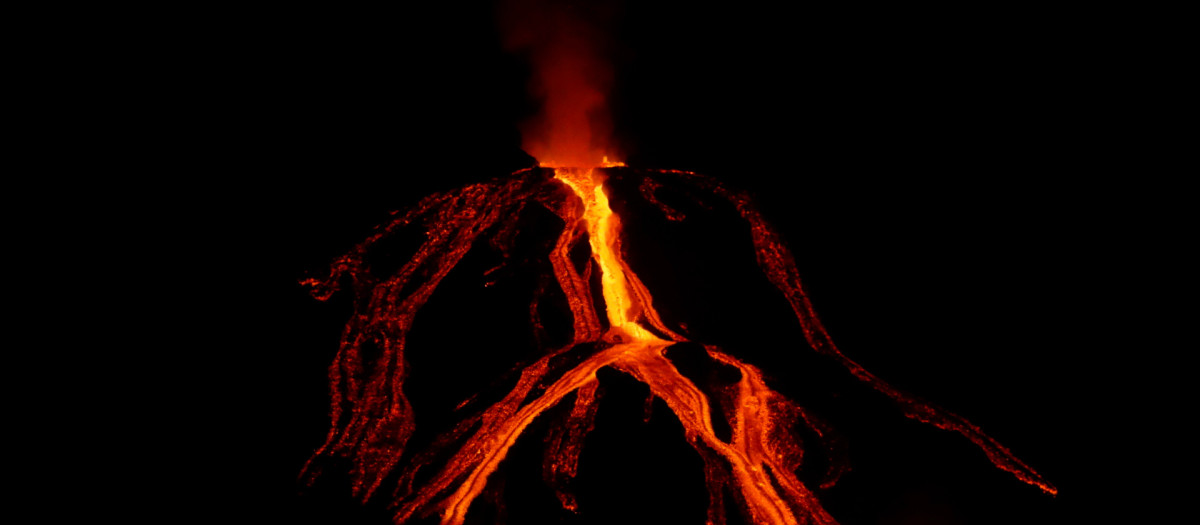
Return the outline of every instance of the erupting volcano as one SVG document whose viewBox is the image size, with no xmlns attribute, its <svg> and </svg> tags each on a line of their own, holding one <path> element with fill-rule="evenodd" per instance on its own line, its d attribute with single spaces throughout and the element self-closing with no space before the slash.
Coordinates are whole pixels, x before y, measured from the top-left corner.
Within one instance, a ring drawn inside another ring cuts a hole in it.
<svg viewBox="0 0 1200 525">
<path fill-rule="evenodd" d="M 775 389 L 764 372 L 731 351 L 691 335 L 684 323 L 670 323 L 656 310 L 653 281 L 644 282 L 631 266 L 619 211 L 633 199 L 667 223 L 687 223 L 692 210 L 724 206 L 743 222 L 759 269 L 792 308 L 805 340 L 788 342 L 783 351 L 811 351 L 838 365 L 857 381 L 893 400 L 907 417 L 960 434 L 984 452 L 996 467 L 1052 495 L 1057 489 L 969 421 L 896 389 L 841 353 L 819 320 L 801 282 L 793 254 L 746 194 L 707 176 L 685 171 L 640 169 L 609 161 L 602 108 L 609 76 L 588 57 L 595 35 L 551 14 L 534 20 L 553 34 L 548 38 L 509 30 L 508 48 L 526 53 L 534 63 L 534 91 L 542 100 L 545 113 L 524 126 L 525 149 L 542 163 L 490 181 L 430 195 L 395 217 L 334 262 L 328 275 L 303 281 L 321 301 L 348 285 L 353 307 L 330 371 L 332 424 L 324 442 L 305 466 L 306 482 L 335 467 L 349 471 L 353 494 L 361 500 L 386 499 L 396 524 L 431 518 L 447 525 L 463 524 L 472 506 L 498 477 L 498 470 L 519 440 L 544 440 L 543 478 L 565 510 L 587 513 L 572 490 L 587 435 L 595 428 L 602 369 L 622 374 L 648 387 L 650 400 L 662 400 L 683 428 L 683 439 L 702 460 L 707 492 L 707 523 L 724 525 L 733 511 L 752 524 L 836 524 L 813 491 L 833 486 L 848 467 L 833 452 L 841 446 L 827 423 Z M 422 309 L 469 253 L 490 249 L 499 254 L 500 264 L 485 273 L 501 279 L 509 265 L 525 265 L 542 278 L 529 303 L 529 326 L 537 343 L 536 358 L 520 360 L 505 381 L 479 389 L 481 395 L 443 401 L 456 406 L 452 424 L 424 440 L 413 439 L 421 415 L 405 389 L 410 378 L 432 372 L 410 365 L 410 353 L 450 350 L 409 346 Z M 725 372 L 723 382 L 701 381 L 682 372 L 667 352 L 685 345 Z M 816 476 L 801 476 L 803 462 L 812 447 L 829 453 Z M 394 251 L 402 239 L 418 239 L 397 265 Z M 530 435 L 533 422 L 551 420 L 547 433 Z M 613 182 L 637 191 L 615 192 Z"/>
</svg>

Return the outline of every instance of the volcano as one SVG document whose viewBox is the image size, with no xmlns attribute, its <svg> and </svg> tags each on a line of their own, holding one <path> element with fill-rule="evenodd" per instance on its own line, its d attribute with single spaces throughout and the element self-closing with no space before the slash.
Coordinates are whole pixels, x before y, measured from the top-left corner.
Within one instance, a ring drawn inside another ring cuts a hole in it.
<svg viewBox="0 0 1200 525">
<path fill-rule="evenodd" d="M 682 171 L 637 169 L 611 164 L 592 168 L 539 167 L 430 196 L 395 217 L 333 263 L 329 275 L 303 281 L 317 299 L 328 300 L 345 288 L 352 311 L 330 370 L 332 424 L 325 441 L 306 466 L 303 478 L 312 485 L 325 472 L 341 473 L 356 499 L 383 502 L 394 523 L 484 523 L 506 513 L 505 465 L 539 448 L 541 479 L 532 499 L 554 504 L 560 520 L 597 514 L 599 504 L 585 494 L 588 450 L 598 441 L 593 434 L 613 435 L 597 423 L 609 389 L 619 398 L 641 394 L 643 424 L 660 420 L 694 455 L 689 468 L 707 499 L 698 517 L 709 523 L 838 523 L 818 494 L 835 487 L 848 468 L 846 444 L 826 414 L 838 404 L 820 392 L 826 387 L 845 392 L 853 386 L 896 407 L 905 417 L 959 434 L 1017 480 L 1054 495 L 1057 488 L 970 422 L 888 384 L 840 351 L 822 325 L 804 288 L 793 254 L 747 195 L 704 175 Z M 625 456 L 651 460 L 634 439 L 623 446 Z M 633 500 L 646 495 L 644 489 L 627 491 Z"/>
</svg>

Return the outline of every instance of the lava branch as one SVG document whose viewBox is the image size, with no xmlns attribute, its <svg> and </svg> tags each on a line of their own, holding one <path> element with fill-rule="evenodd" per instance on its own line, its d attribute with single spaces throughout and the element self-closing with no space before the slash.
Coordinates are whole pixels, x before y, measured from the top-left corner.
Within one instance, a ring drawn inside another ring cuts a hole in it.
<svg viewBox="0 0 1200 525">
<path fill-rule="evenodd" d="M 896 388 L 881 379 L 841 352 L 835 344 L 818 317 L 802 285 L 794 257 L 786 245 L 753 204 L 746 194 L 729 190 L 713 179 L 688 172 L 672 172 L 690 180 L 694 184 L 726 199 L 733 204 L 750 226 L 758 264 L 775 287 L 785 296 L 797 317 L 810 347 L 820 354 L 833 358 L 855 377 L 890 398 L 899 405 L 907 417 L 961 434 L 981 449 L 995 466 L 1012 474 L 1023 482 L 1037 487 L 1048 494 L 1057 495 L 1057 488 L 1019 459 L 1009 450 L 966 419 Z"/>
<path fill-rule="evenodd" d="M 425 199 L 409 212 L 394 220 L 334 262 L 330 275 L 324 279 L 307 279 L 302 283 L 312 288 L 314 297 L 325 301 L 337 290 L 342 277 L 348 277 L 353 284 L 355 313 L 345 327 L 334 362 L 330 368 L 331 402 L 330 417 L 333 423 L 324 443 L 306 464 L 302 476 L 308 476 L 310 484 L 320 470 L 313 470 L 313 460 L 327 454 L 351 457 L 357 467 L 352 474 L 354 495 L 366 500 L 377 490 L 384 478 L 396 465 L 413 430 L 412 407 L 402 388 L 408 366 L 403 357 L 408 331 L 417 312 L 425 303 L 441 281 L 470 248 L 475 239 L 494 224 L 505 210 L 503 206 L 486 206 L 494 196 L 516 193 L 525 180 L 516 178 L 506 184 L 482 184 L 469 186 L 453 194 L 436 194 Z M 426 241 L 408 263 L 387 279 L 379 280 L 371 274 L 365 260 L 366 253 L 379 241 L 419 219 L 429 226 Z M 365 347 L 374 345 L 381 350 L 375 363 L 366 366 L 362 359 Z M 416 289 L 407 294 L 402 293 L 415 280 Z M 345 414 L 346 405 L 351 407 L 350 414 Z"/>
<path fill-rule="evenodd" d="M 712 400 L 663 354 L 667 348 L 688 339 L 668 329 L 654 309 L 651 294 L 622 257 L 619 219 L 609 206 L 602 173 L 593 169 L 557 168 L 550 179 L 541 170 L 521 170 L 512 177 L 426 198 L 416 208 L 387 224 L 334 263 L 329 278 L 305 280 L 318 299 L 326 300 L 346 277 L 353 285 L 355 313 L 344 329 L 337 356 L 330 369 L 332 426 L 325 441 L 305 466 L 304 478 L 310 483 L 319 472 L 315 459 L 334 456 L 352 460 L 353 494 L 370 499 L 390 472 L 400 471 L 391 507 L 397 523 L 439 512 L 443 525 L 458 525 L 517 440 L 534 420 L 575 392 L 575 402 L 562 429 L 552 430 L 544 473 L 564 508 L 575 512 L 577 503 L 564 486 L 575 476 L 583 438 L 594 426 L 598 369 L 610 366 L 649 386 L 651 396 L 662 399 L 682 424 L 687 440 L 705 462 L 709 524 L 724 525 L 726 488 L 737 500 L 751 522 L 773 524 L 836 524 L 797 475 L 804 452 L 791 427 L 802 426 L 832 449 L 827 429 L 793 402 L 768 387 L 758 369 L 712 346 L 703 347 L 711 359 L 738 370 L 739 381 L 720 395 L 722 415 L 732 432 L 727 442 L 714 432 Z M 426 449 L 405 457 L 405 446 L 414 426 L 412 407 L 402 389 L 408 366 L 403 354 L 412 320 L 450 270 L 489 230 L 507 262 L 506 240 L 516 235 L 516 217 L 527 201 L 537 201 L 563 220 L 563 228 L 547 256 L 572 316 L 572 340 L 520 369 L 516 384 L 502 399 L 483 410 L 467 415 Z M 674 177 L 732 202 L 750 225 L 760 267 L 791 303 L 811 348 L 840 362 L 856 377 L 895 400 L 910 417 L 961 433 L 981 448 L 997 466 L 1053 494 L 1056 490 L 1008 451 L 965 420 L 890 387 L 837 350 L 817 318 L 799 282 L 793 257 L 744 195 L 729 191 L 715 181 L 686 172 L 658 171 L 655 176 Z M 424 225 L 427 237 L 410 261 L 388 277 L 374 275 L 366 256 L 379 241 L 416 222 Z M 581 273 L 568 256 L 586 235 L 591 249 L 590 262 Z M 642 194 L 675 222 L 684 217 L 655 199 L 656 182 L 643 184 Z M 589 343 L 595 351 L 573 366 L 557 364 L 556 358 L 570 352 L 586 352 Z M 601 303 L 589 287 L 594 267 L 600 273 Z M 845 467 L 831 463 L 824 488 L 832 485 Z M 418 472 L 440 464 L 430 478 L 415 488 Z M 378 349 L 379 357 L 369 362 L 363 359 L 364 350 Z M 442 452 L 457 447 L 447 461 L 437 461 Z M 603 306 L 608 330 L 598 315 Z"/>
</svg>

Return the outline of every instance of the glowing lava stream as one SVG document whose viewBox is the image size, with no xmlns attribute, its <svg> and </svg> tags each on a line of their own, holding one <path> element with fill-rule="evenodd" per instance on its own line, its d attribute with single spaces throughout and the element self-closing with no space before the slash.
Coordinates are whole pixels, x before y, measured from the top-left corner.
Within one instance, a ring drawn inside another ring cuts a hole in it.
<svg viewBox="0 0 1200 525">
<path fill-rule="evenodd" d="M 609 338 L 613 343 L 630 340 L 652 344 L 666 343 L 636 323 L 641 312 L 648 314 L 657 328 L 667 332 L 650 303 L 650 295 L 619 255 L 619 219 L 612 211 L 600 176 L 592 169 L 557 168 L 554 177 L 566 184 L 584 203 L 583 219 L 586 223 L 593 258 L 599 266 L 601 272 L 602 292 L 611 329 Z M 677 341 L 683 338 L 672 334 Z"/>
<path fill-rule="evenodd" d="M 777 395 L 766 388 L 757 370 L 711 348 L 709 355 L 739 369 L 742 375 L 737 389 L 742 402 L 736 409 L 734 429 L 739 429 L 728 444 L 718 439 L 714 432 L 708 398 L 694 383 L 681 374 L 662 352 L 672 344 L 687 340 L 665 327 L 652 307 L 650 294 L 620 256 L 619 219 L 610 208 L 601 176 L 592 169 L 557 168 L 554 176 L 571 188 L 584 204 L 583 220 L 586 224 L 593 259 L 600 268 L 603 296 L 610 328 L 603 340 L 616 344 L 586 360 L 551 385 L 544 394 L 519 410 L 488 443 L 492 449 L 482 451 L 484 459 L 445 502 L 442 524 L 453 525 L 463 524 L 469 505 L 485 488 L 488 476 L 497 468 L 525 428 L 539 415 L 574 390 L 595 385 L 596 371 L 605 366 L 614 366 L 650 386 L 651 395 L 661 398 L 679 418 L 693 447 L 708 446 L 727 460 L 754 523 L 799 524 L 788 504 L 777 492 L 767 469 L 775 473 L 783 489 L 805 509 L 814 523 L 836 523 L 820 506 L 812 495 L 779 460 L 784 454 L 772 452 L 772 445 L 766 440 L 771 422 L 764 419 L 768 395 Z M 666 341 L 638 323 L 644 319 L 672 340 Z M 719 476 L 707 459 L 708 476 Z"/>
</svg>

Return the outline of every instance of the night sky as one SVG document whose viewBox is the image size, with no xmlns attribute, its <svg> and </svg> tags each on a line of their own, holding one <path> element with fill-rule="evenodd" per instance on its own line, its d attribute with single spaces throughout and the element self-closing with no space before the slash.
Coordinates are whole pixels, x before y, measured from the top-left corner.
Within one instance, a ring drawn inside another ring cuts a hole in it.
<svg viewBox="0 0 1200 525">
<path fill-rule="evenodd" d="M 996 469 L 962 437 L 905 419 L 882 397 L 829 380 L 839 399 L 812 402 L 862 411 L 827 415 L 849 440 L 851 473 L 822 499 L 841 523 L 1058 523 L 1070 520 L 1077 500 L 1074 445 L 1083 401 L 1071 378 L 1079 374 L 1081 316 L 1073 309 L 1087 272 L 1079 252 L 1096 241 L 1087 220 L 1085 174 L 1072 168 L 1075 158 L 1103 155 L 1088 139 L 1097 104 L 1077 73 L 1087 65 L 1082 43 L 1061 37 L 1062 13 L 794 8 L 700 8 L 689 2 L 628 3 L 614 22 L 612 118 L 630 166 L 697 170 L 750 192 L 790 244 L 818 312 L 844 353 L 891 383 L 969 419 L 1060 488 L 1054 499 Z M 211 215 L 211 242 L 222 247 L 207 264 L 229 280 L 232 293 L 212 300 L 233 354 L 201 360 L 230 374 L 217 394 L 224 424 L 205 430 L 223 453 L 205 490 L 241 502 L 257 521 L 287 523 L 387 523 L 378 505 L 358 506 L 336 477 L 306 492 L 295 481 L 302 463 L 325 437 L 327 397 L 326 375 L 347 310 L 345 303 L 322 304 L 308 297 L 297 280 L 321 271 L 389 215 L 428 194 L 503 175 L 532 163 L 521 151 L 517 123 L 536 109 L 525 97 L 527 65 L 500 49 L 491 4 L 471 1 L 444 7 L 361 12 L 345 8 L 245 12 L 219 24 L 180 59 L 198 65 L 182 113 L 197 123 L 186 139 L 198 197 L 189 209 Z M 610 430 L 599 429 L 589 489 L 596 511 L 571 523 L 701 523 L 705 504 L 692 470 L 695 462 L 665 407 L 643 425 L 636 383 L 615 376 L 599 414 Z M 786 352 L 811 353 L 799 340 L 785 341 L 766 371 L 788 390 L 804 393 L 812 358 L 787 357 Z M 508 486 L 513 492 L 511 524 L 552 518 L 533 510 L 545 494 L 520 484 L 537 473 L 514 462 Z M 645 442 L 634 459 L 619 448 Z M 468 348 L 453 351 L 461 363 L 473 359 Z M 537 452 L 522 451 L 529 464 L 536 468 Z"/>
</svg>

